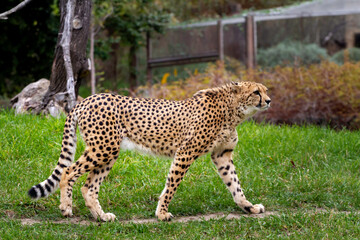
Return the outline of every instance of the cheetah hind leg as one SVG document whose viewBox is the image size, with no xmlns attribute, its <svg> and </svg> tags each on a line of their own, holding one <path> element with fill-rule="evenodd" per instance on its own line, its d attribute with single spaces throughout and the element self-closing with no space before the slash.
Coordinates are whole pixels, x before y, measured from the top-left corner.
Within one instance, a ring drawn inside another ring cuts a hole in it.
<svg viewBox="0 0 360 240">
<path fill-rule="evenodd" d="M 106 177 L 110 171 L 117 158 L 117 156 L 109 162 L 100 168 L 95 168 L 90 172 L 85 185 L 81 189 L 82 194 L 85 200 L 85 203 L 94 218 L 105 222 L 110 221 L 114 221 L 117 217 L 112 213 L 105 213 L 102 208 L 98 200 L 98 194 L 101 183 L 105 180 Z"/>
<path fill-rule="evenodd" d="M 89 151 L 85 151 L 85 152 L 78 160 L 69 167 L 65 169 L 64 170 L 61 177 L 60 186 L 61 197 L 60 202 L 61 203 L 59 207 L 63 216 L 67 217 L 71 217 L 72 215 L 72 193 L 73 185 L 77 179 L 87 171 L 87 169 L 85 169 L 84 165 L 87 165 L 86 156 L 88 152 Z"/>
</svg>

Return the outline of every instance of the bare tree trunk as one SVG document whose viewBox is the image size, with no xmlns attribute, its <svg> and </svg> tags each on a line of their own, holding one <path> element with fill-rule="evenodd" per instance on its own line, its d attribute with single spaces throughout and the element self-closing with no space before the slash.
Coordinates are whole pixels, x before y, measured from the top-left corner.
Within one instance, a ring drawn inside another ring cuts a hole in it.
<svg viewBox="0 0 360 240">
<path fill-rule="evenodd" d="M 76 105 L 75 82 L 72 65 L 71 61 L 70 48 L 70 44 L 72 33 L 72 23 L 75 28 L 82 28 L 81 21 L 78 19 L 74 18 L 74 11 L 76 0 L 69 0 L 66 4 L 66 12 L 64 24 L 64 28 L 62 34 L 60 42 L 63 52 L 64 64 L 66 72 L 67 80 L 66 91 L 65 93 L 68 99 L 68 109 L 72 109 Z"/>
<path fill-rule="evenodd" d="M 68 106 L 65 108 L 68 112 L 74 105 L 74 99 L 76 99 L 81 82 L 89 72 L 88 61 L 86 55 L 86 49 L 90 28 L 91 12 L 92 0 L 60 0 L 60 4 L 61 16 L 59 34 L 55 51 L 55 55 L 52 67 L 52 72 L 50 78 L 50 85 L 48 90 L 43 99 L 41 110 L 44 110 L 51 100 L 55 101 L 60 100 L 67 102 Z M 70 34 L 71 40 L 70 38 L 69 47 L 63 37 L 64 34 Z M 70 32 L 64 32 L 67 23 L 70 24 Z M 72 11 L 71 4 L 74 4 L 73 18 L 71 12 L 67 11 Z M 71 64 L 72 72 L 66 70 Z M 70 53 L 70 56 L 66 56 L 67 49 Z M 64 61 L 64 52 L 65 56 L 66 61 Z M 75 93 L 71 93 L 72 90 Z"/>
<path fill-rule="evenodd" d="M 91 94 L 95 94 L 96 92 L 96 76 L 95 65 L 94 52 L 95 28 L 92 24 L 91 28 L 90 39 L 90 53 L 91 69 Z"/>
</svg>

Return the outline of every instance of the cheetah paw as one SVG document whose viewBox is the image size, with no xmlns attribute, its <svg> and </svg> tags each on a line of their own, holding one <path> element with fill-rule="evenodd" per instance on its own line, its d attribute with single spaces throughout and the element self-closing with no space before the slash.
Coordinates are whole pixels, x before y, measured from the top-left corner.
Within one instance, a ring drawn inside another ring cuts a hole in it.
<svg viewBox="0 0 360 240">
<path fill-rule="evenodd" d="M 102 222 L 103 221 L 106 222 L 112 221 L 111 222 L 115 220 L 116 218 L 116 216 L 114 214 L 110 213 L 105 213 L 103 214 L 102 214 L 100 218 Z"/>
<path fill-rule="evenodd" d="M 72 212 L 72 207 L 69 205 L 61 204 L 59 207 L 63 216 L 66 217 L 72 217 L 73 213 Z"/>
<path fill-rule="evenodd" d="M 156 215 L 160 221 L 170 221 L 173 216 L 170 212 L 165 212 L 167 213 L 162 213 L 156 214 Z"/>
<path fill-rule="evenodd" d="M 266 212 L 265 211 L 265 207 L 261 204 L 257 204 L 253 205 L 250 209 L 250 212 L 254 214 L 258 214 Z"/>
</svg>

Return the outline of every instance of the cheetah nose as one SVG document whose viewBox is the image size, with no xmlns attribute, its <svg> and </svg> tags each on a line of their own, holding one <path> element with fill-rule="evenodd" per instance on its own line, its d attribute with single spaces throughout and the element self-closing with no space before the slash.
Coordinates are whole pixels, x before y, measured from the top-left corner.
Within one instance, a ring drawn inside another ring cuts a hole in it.
<svg viewBox="0 0 360 240">
<path fill-rule="evenodd" d="M 266 103 L 268 104 L 272 103 L 271 102 L 270 98 L 269 100 L 265 100 Z"/>
</svg>

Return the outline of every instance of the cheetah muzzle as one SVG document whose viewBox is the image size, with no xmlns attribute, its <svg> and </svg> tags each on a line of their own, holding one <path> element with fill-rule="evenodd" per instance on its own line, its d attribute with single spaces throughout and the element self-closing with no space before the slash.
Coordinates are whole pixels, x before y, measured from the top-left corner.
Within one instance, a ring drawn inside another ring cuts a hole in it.
<svg viewBox="0 0 360 240">
<path fill-rule="evenodd" d="M 233 151 L 238 141 L 236 128 L 239 124 L 259 111 L 269 108 L 271 100 L 266 94 L 267 88 L 261 84 L 250 82 L 233 82 L 223 86 L 199 91 L 192 97 L 183 101 L 172 101 L 160 99 L 134 98 L 110 94 L 96 94 L 85 99 L 73 108 L 66 119 L 63 136 L 61 152 L 57 165 L 49 178 L 31 188 L 28 193 L 32 198 L 36 199 L 50 195 L 60 186 L 61 198 L 60 210 L 64 216 L 72 216 L 72 193 L 73 185 L 78 178 L 85 173 L 89 173 L 85 184 L 81 189 L 86 204 L 94 218 L 104 221 L 112 221 L 116 218 L 114 214 L 104 212 L 99 204 L 98 197 L 99 188 L 114 164 L 119 154 L 120 149 L 126 149 L 137 150 L 145 153 L 166 156 L 174 159 L 170 168 L 165 187 L 160 196 L 155 215 L 161 220 L 170 220 L 172 214 L 168 212 L 168 207 L 180 183 L 191 164 L 200 156 L 209 153 L 223 181 L 230 192 L 236 204 L 245 212 L 257 214 L 265 211 L 264 205 L 258 204 L 254 205 L 246 200 L 233 164 Z M 85 151 L 75 163 L 74 158 L 76 146 L 76 132 L 77 124 L 86 143 Z"/>
</svg>

